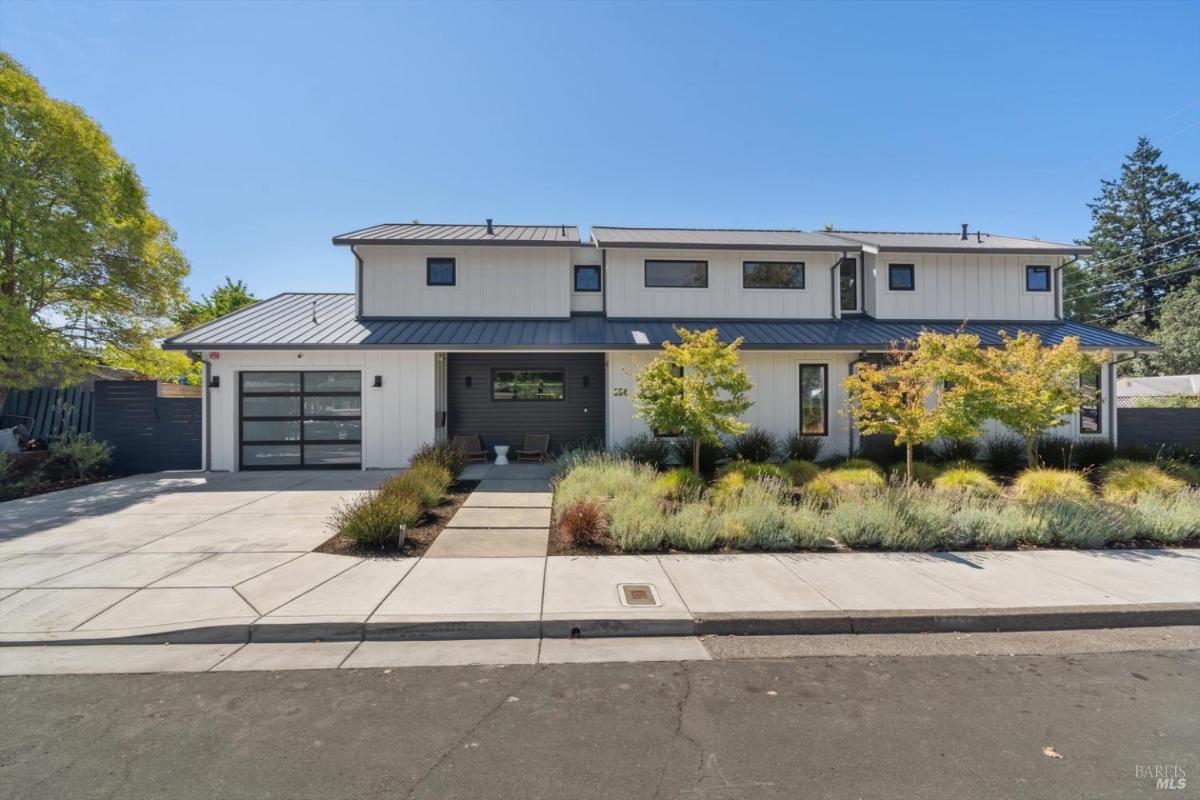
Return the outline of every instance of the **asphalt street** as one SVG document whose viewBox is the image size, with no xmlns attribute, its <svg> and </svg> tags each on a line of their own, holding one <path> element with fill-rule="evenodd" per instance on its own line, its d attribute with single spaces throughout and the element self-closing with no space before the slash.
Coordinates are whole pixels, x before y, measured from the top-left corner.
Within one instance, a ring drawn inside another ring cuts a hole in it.
<svg viewBox="0 0 1200 800">
<path fill-rule="evenodd" d="M 758 642 L 733 641 L 711 648 L 719 660 L 688 662 L 175 674 L 11 677 L 0 681 L 0 798 L 48 798 L 287 798 L 517 798 L 884 798 L 1190 798 L 1200 793 L 1200 652 L 1186 649 L 1035 655 L 900 655 L 773 657 L 797 645 L 772 639 Z M 1160 789 L 1146 767 L 1165 767 L 1185 776 L 1186 789 Z"/>
</svg>

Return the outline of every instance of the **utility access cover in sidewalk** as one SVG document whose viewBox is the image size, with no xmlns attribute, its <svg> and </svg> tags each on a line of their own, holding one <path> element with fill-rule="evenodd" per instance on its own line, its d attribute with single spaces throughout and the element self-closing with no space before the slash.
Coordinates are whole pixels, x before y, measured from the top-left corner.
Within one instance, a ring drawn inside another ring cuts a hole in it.
<svg viewBox="0 0 1200 800">
<path fill-rule="evenodd" d="M 622 605 L 629 607 L 638 606 L 661 606 L 662 604 L 652 584 L 629 584 L 623 583 L 617 585 Z"/>
</svg>

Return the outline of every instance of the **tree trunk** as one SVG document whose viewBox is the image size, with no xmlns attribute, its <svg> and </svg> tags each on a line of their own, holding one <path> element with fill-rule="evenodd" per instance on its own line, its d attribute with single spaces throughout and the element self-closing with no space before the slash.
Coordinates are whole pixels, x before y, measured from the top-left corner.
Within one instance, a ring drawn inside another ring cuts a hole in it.
<svg viewBox="0 0 1200 800">
<path fill-rule="evenodd" d="M 1035 457 L 1034 440 L 1032 437 L 1026 437 L 1026 447 L 1027 467 L 1032 468 L 1037 466 Z"/>
<path fill-rule="evenodd" d="M 692 449 L 692 467 L 694 472 L 699 475 L 700 473 L 700 461 L 701 443 L 698 438 L 693 438 Z"/>
<path fill-rule="evenodd" d="M 913 480 L 914 449 L 912 444 L 906 444 L 906 484 L 911 484 Z"/>
</svg>

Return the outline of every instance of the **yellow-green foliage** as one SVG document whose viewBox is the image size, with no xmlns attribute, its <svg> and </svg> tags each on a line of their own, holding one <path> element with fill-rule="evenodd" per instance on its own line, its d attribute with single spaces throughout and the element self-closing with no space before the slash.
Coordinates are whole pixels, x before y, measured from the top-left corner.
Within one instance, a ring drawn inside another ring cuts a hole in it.
<svg viewBox="0 0 1200 800">
<path fill-rule="evenodd" d="M 1192 486 L 1200 486 L 1200 468 L 1177 459 L 1168 458 L 1157 460 L 1156 465 L 1170 476 L 1178 479 Z"/>
<path fill-rule="evenodd" d="M 1013 484 L 1013 493 L 1017 499 L 1028 502 L 1073 501 L 1083 502 L 1095 498 L 1091 485 L 1081 473 L 1075 471 L 1043 467 L 1025 469 L 1018 475 Z"/>
<path fill-rule="evenodd" d="M 821 469 L 811 462 L 797 459 L 793 459 L 785 462 L 780 468 L 789 481 L 795 486 L 804 486 L 821 473 Z"/>
<path fill-rule="evenodd" d="M 939 467 L 922 461 L 913 461 L 913 482 L 927 486 L 932 484 L 941 471 Z M 906 466 L 903 462 L 892 466 L 889 472 L 889 477 L 892 483 L 904 483 L 906 475 Z"/>
<path fill-rule="evenodd" d="M 720 516 L 706 503 L 698 502 L 690 502 L 683 505 L 676 514 L 671 515 L 667 520 L 666 542 L 672 547 L 692 552 L 702 552 L 710 549 L 716 544 L 722 528 Z"/>
<path fill-rule="evenodd" d="M 405 491 L 370 491 L 346 502 L 335 509 L 328 524 L 340 534 L 359 543 L 381 546 L 398 541 L 400 525 L 414 526 L 423 520 L 424 512 L 420 499 L 415 495 Z"/>
<path fill-rule="evenodd" d="M 933 480 L 933 486 L 936 491 L 946 493 L 959 493 L 976 497 L 986 498 L 995 497 L 1000 494 L 1000 486 L 984 471 L 975 467 L 959 466 L 954 466 L 945 470 Z"/>
<path fill-rule="evenodd" d="M 651 466 L 603 454 L 591 454 L 573 461 L 567 472 L 557 479 L 554 488 L 554 506 L 556 513 L 578 499 L 593 499 L 605 504 L 615 497 L 625 498 L 654 494 L 654 484 L 658 472 Z"/>
<path fill-rule="evenodd" d="M 1102 471 L 1101 491 L 1106 500 L 1116 503 L 1130 503 L 1143 494 L 1173 494 L 1186 488 L 1187 484 L 1182 480 L 1171 476 L 1154 464 L 1123 461 L 1115 461 Z"/>
<path fill-rule="evenodd" d="M 387 480 L 380 487 L 380 491 L 385 494 L 411 494 L 417 496 L 424 508 L 431 508 L 439 504 L 453 481 L 453 477 L 449 469 L 436 463 L 422 462 Z"/>
<path fill-rule="evenodd" d="M 718 472 L 718 478 L 733 472 L 739 472 L 748 479 L 758 480 L 765 479 L 772 479 L 782 481 L 788 481 L 787 476 L 780 467 L 772 464 L 742 460 L 734 460 L 722 467 Z"/>
<path fill-rule="evenodd" d="M 854 497 L 881 491 L 886 487 L 885 481 L 878 470 L 865 468 L 826 470 L 803 486 L 805 495 L 816 500 L 831 503 L 843 498 Z"/>
<path fill-rule="evenodd" d="M 658 477 L 655 481 L 654 488 L 656 493 L 667 499 L 678 501 L 697 497 L 703 493 L 706 485 L 703 478 L 688 468 L 681 467 L 672 470 Z"/>
<path fill-rule="evenodd" d="M 849 458 L 833 466 L 833 470 L 857 470 L 866 469 L 874 471 L 882 477 L 884 473 L 883 468 L 875 462 L 868 459 L 860 458 Z"/>
</svg>

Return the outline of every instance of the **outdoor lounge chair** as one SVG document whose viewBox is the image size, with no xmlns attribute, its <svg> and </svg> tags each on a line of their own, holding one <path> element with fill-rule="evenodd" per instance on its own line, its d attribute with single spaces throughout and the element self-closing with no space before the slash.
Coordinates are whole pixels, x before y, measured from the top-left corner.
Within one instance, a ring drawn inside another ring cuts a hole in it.
<svg viewBox="0 0 1200 800">
<path fill-rule="evenodd" d="M 525 435 L 523 447 L 517 450 L 516 454 L 518 463 L 527 461 L 542 462 L 548 460 L 549 452 L 550 436 L 541 434 Z"/>
<path fill-rule="evenodd" d="M 468 463 L 488 461 L 488 452 L 482 445 L 479 435 L 464 435 L 453 437 L 451 444 L 464 452 Z"/>
</svg>

